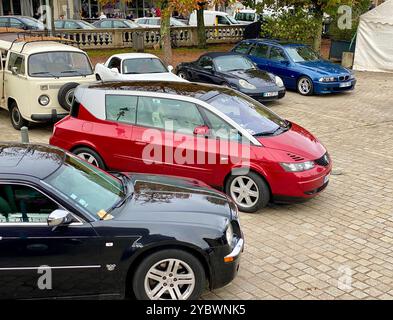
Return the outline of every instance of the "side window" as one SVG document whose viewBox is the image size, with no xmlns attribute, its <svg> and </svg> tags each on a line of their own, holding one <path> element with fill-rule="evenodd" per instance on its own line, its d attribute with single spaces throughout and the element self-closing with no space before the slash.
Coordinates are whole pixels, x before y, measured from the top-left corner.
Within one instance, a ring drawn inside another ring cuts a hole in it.
<svg viewBox="0 0 393 320">
<path fill-rule="evenodd" d="M 139 24 L 147 24 L 147 20 L 145 19 L 141 19 L 136 22 Z"/>
<path fill-rule="evenodd" d="M 236 48 L 235 47 L 233 51 L 241 54 L 246 54 L 248 51 L 251 45 L 251 43 L 247 42 L 244 42 L 240 43 Z"/>
<path fill-rule="evenodd" d="M 24 27 L 23 23 L 17 19 L 13 18 L 11 18 L 10 21 L 10 27 L 13 28 L 23 29 Z"/>
<path fill-rule="evenodd" d="M 267 60 L 268 56 L 269 46 L 265 44 L 258 44 L 250 51 L 250 55 L 260 58 L 266 58 Z"/>
<path fill-rule="evenodd" d="M 56 30 L 57 29 L 63 29 L 63 21 L 58 21 L 60 20 L 54 22 Z"/>
<path fill-rule="evenodd" d="M 204 56 L 199 59 L 198 64 L 201 68 L 208 69 L 213 69 L 213 62 L 211 58 L 207 56 Z"/>
<path fill-rule="evenodd" d="M 127 26 L 124 22 L 120 21 L 113 21 L 113 27 L 116 28 L 127 28 Z"/>
<path fill-rule="evenodd" d="M 135 124 L 136 117 L 137 97 L 124 95 L 125 96 L 113 95 L 106 95 L 106 119 L 114 121 L 127 123 L 131 124 Z"/>
<path fill-rule="evenodd" d="M 283 61 L 287 60 L 287 56 L 286 58 L 284 51 L 280 48 L 274 47 L 272 47 L 270 51 L 270 59 L 276 61 Z"/>
<path fill-rule="evenodd" d="M 8 70 L 12 72 L 12 68 L 15 67 L 17 68 L 16 72 L 18 73 L 16 74 L 25 74 L 25 67 L 24 60 L 24 56 L 19 55 L 14 53 L 10 53 L 9 61 L 8 66 Z"/>
<path fill-rule="evenodd" d="M 203 109 L 204 114 L 205 114 L 208 121 L 210 130 L 213 137 L 226 140 L 239 141 L 241 140 L 241 136 L 239 132 L 229 124 L 225 121 L 215 114 L 209 111 L 210 110 Z"/>
<path fill-rule="evenodd" d="M 112 58 L 108 65 L 109 70 L 110 69 L 115 68 L 117 68 L 120 73 L 120 69 L 121 61 L 119 58 L 113 57 L 115 58 Z"/>
<path fill-rule="evenodd" d="M 10 184 L 4 185 L 0 185 L 0 223 L 46 223 L 50 213 L 59 208 L 57 204 L 37 190 L 29 186 L 15 185 Z"/>
<path fill-rule="evenodd" d="M 112 28 L 112 21 L 110 20 L 104 20 L 106 21 L 102 21 L 100 25 L 100 28 Z"/>
<path fill-rule="evenodd" d="M 195 128 L 204 124 L 203 119 L 195 104 L 188 102 L 170 99 L 155 98 L 149 97 L 140 97 L 138 101 L 137 118 L 137 124 L 139 125 L 164 129 L 168 126 L 172 127 L 174 132 L 188 133 L 192 134 Z"/>
<path fill-rule="evenodd" d="M 66 21 L 64 24 L 64 28 L 67 29 L 81 29 L 81 27 L 76 23 L 72 21 Z"/>
<path fill-rule="evenodd" d="M 226 17 L 224 16 L 216 16 L 218 25 L 230 25 L 230 23 Z"/>
<path fill-rule="evenodd" d="M 0 27 L 7 27 L 7 22 L 8 18 L 2 17 L 4 18 L 0 18 Z"/>
</svg>

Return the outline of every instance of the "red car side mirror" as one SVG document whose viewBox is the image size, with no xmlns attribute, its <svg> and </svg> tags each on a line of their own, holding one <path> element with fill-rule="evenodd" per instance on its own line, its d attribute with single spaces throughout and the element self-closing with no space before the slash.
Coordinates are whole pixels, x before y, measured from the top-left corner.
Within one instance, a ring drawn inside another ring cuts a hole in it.
<svg viewBox="0 0 393 320">
<path fill-rule="evenodd" d="M 194 134 L 197 135 L 207 136 L 209 134 L 210 130 L 207 126 L 199 126 L 194 129 Z"/>
</svg>

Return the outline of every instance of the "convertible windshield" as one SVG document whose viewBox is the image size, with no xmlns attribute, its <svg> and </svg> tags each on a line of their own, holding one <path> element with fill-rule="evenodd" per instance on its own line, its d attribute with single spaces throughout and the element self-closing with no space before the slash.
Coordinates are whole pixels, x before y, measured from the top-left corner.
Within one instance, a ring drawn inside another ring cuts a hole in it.
<svg viewBox="0 0 393 320">
<path fill-rule="evenodd" d="M 244 95 L 241 95 L 231 90 L 230 92 L 222 93 L 210 99 L 208 102 L 249 132 L 251 135 L 268 135 L 276 133 L 281 128 L 286 128 L 287 124 L 285 120 L 281 118 L 258 102 Z"/>
<path fill-rule="evenodd" d="M 124 74 L 137 74 L 158 73 L 165 73 L 169 71 L 166 68 L 160 60 L 156 58 L 139 58 L 137 59 L 128 59 L 123 61 L 123 65 L 122 69 Z"/>
<path fill-rule="evenodd" d="M 319 55 L 314 51 L 310 48 L 305 46 L 300 46 L 298 47 L 290 47 L 286 48 L 286 50 L 288 54 L 294 62 L 313 61 L 319 60 L 321 59 Z"/>
<path fill-rule="evenodd" d="M 84 76 L 93 74 L 91 65 L 86 55 L 80 52 L 64 51 L 54 51 L 52 52 L 47 52 L 34 54 L 30 56 L 28 64 L 28 69 L 30 77 L 59 77 L 80 76 Z"/>
<path fill-rule="evenodd" d="M 255 69 L 255 67 L 253 63 L 248 59 L 242 56 L 234 55 L 226 55 L 228 56 L 223 56 L 215 58 L 214 61 L 217 70 L 223 72 L 231 71 L 236 70 L 242 70 Z"/>
<path fill-rule="evenodd" d="M 73 202 L 86 210 L 91 214 L 95 216 L 98 212 L 102 210 L 106 211 L 112 208 L 126 196 L 120 180 L 79 159 L 76 157 L 67 155 L 64 164 L 56 171 L 51 175 L 45 179 L 45 182 L 57 190 L 66 197 Z"/>
</svg>

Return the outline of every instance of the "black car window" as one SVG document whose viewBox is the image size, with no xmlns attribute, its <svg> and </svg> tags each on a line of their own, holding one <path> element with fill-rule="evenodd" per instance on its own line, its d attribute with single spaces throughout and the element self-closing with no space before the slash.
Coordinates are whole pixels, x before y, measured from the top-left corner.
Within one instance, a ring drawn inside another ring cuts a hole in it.
<svg viewBox="0 0 393 320">
<path fill-rule="evenodd" d="M 230 23 L 228 19 L 224 16 L 217 15 L 219 16 L 216 16 L 218 26 L 219 25 L 230 25 Z"/>
<path fill-rule="evenodd" d="M 258 44 L 250 51 L 250 55 L 260 58 L 268 58 L 268 56 L 269 46 L 265 44 Z"/>
<path fill-rule="evenodd" d="M 160 98 L 146 97 L 141 97 L 138 99 L 137 120 L 137 124 L 139 125 L 163 129 L 171 129 L 175 132 L 187 133 L 192 134 L 195 128 L 199 126 L 204 125 L 204 121 L 195 104 L 188 102 L 177 100 Z"/>
<path fill-rule="evenodd" d="M 241 137 L 240 133 L 234 128 L 224 120 L 210 111 L 205 109 L 203 109 L 203 113 L 205 114 L 208 121 L 208 125 L 210 129 L 210 133 L 212 137 L 219 138 L 219 139 L 235 141 L 240 141 Z"/>
<path fill-rule="evenodd" d="M 205 69 L 213 69 L 213 60 L 211 58 L 207 56 L 202 56 L 198 61 L 198 66 Z"/>
<path fill-rule="evenodd" d="M 120 73 L 121 60 L 119 58 L 115 57 L 111 59 L 108 65 L 109 70 L 110 69 L 115 68 L 117 68 Z"/>
<path fill-rule="evenodd" d="M 10 18 L 10 27 L 13 28 L 23 29 L 24 28 L 24 24 L 20 21 L 19 20 L 14 18 Z"/>
<path fill-rule="evenodd" d="M 17 53 L 10 53 L 10 55 L 8 65 L 8 70 L 11 71 L 12 71 L 15 66 L 16 68 L 16 73 L 19 74 L 25 74 L 25 60 L 24 56 L 16 54 Z"/>
<path fill-rule="evenodd" d="M 56 203 L 40 192 L 33 188 L 28 186 L 8 184 L 0 184 L 0 223 L 46 223 L 50 213 L 59 208 L 59 207 Z"/>
<path fill-rule="evenodd" d="M 287 60 L 287 58 L 284 52 L 281 48 L 273 47 L 272 47 L 270 51 L 270 59 L 276 61 L 283 61 Z"/>
<path fill-rule="evenodd" d="M 235 52 L 243 54 L 247 54 L 252 44 L 248 42 L 243 42 L 241 43 L 236 47 L 232 50 Z"/>
<path fill-rule="evenodd" d="M 131 124 L 135 124 L 137 103 L 138 98 L 134 96 L 122 95 L 106 95 L 106 119 L 109 120 Z"/>
<path fill-rule="evenodd" d="M 0 18 L 0 27 L 7 27 L 8 19 L 9 18 Z"/>
</svg>

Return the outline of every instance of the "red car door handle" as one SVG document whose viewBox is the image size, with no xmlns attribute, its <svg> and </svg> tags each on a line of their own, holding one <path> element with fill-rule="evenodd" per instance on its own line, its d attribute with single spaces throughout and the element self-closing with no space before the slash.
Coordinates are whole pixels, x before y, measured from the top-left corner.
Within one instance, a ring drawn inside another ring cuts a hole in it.
<svg viewBox="0 0 393 320">
<path fill-rule="evenodd" d="M 135 144 L 140 145 L 146 145 L 149 143 L 145 141 L 135 141 Z"/>
</svg>

